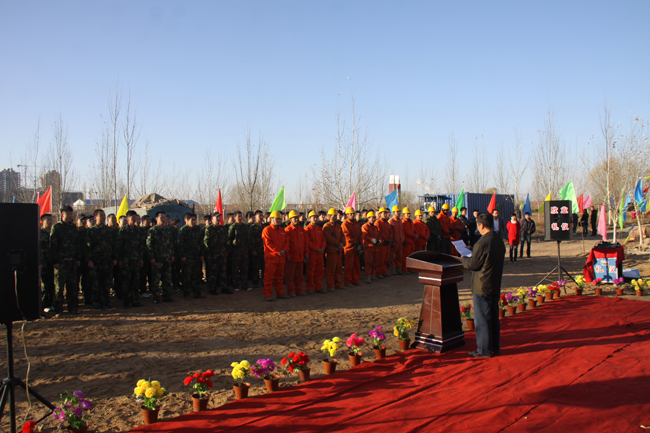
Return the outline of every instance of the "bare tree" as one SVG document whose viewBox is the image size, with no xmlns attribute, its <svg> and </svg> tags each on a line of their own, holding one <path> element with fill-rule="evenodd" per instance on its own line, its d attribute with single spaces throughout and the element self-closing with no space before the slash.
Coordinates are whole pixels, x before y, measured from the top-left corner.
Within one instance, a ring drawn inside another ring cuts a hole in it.
<svg viewBox="0 0 650 433">
<path fill-rule="evenodd" d="M 39 184 L 43 170 L 43 166 L 44 162 L 40 160 L 41 120 L 39 116 L 37 123 L 31 142 L 26 147 L 25 152 L 18 167 L 23 169 L 23 175 L 21 184 L 23 188 L 18 189 L 17 194 L 20 202 L 35 202 L 37 193 L 39 190 Z"/>
<path fill-rule="evenodd" d="M 448 171 L 444 181 L 444 187 L 447 193 L 454 193 L 459 192 L 460 184 L 460 179 L 458 163 L 458 145 L 453 133 L 452 131 L 448 141 L 449 150 L 447 167 Z"/>
<path fill-rule="evenodd" d="M 74 185 L 75 179 L 75 172 L 73 166 L 73 157 L 68 144 L 68 131 L 61 114 L 59 114 L 52 127 L 53 136 L 47 159 L 47 167 L 51 171 L 44 173 L 44 180 L 52 186 L 53 209 L 58 209 L 64 203 L 65 194 L 70 191 Z"/>
<path fill-rule="evenodd" d="M 222 155 L 217 155 L 216 159 L 212 157 L 211 149 L 207 149 L 204 154 L 203 163 L 197 181 L 197 186 L 194 195 L 201 205 L 201 209 L 205 212 L 211 212 L 216 202 L 218 191 L 220 188 L 223 196 L 227 194 L 228 180 L 229 177 L 227 173 L 226 166 L 228 165 L 226 157 Z"/>
<path fill-rule="evenodd" d="M 506 166 L 506 159 L 504 147 L 502 141 L 497 150 L 496 155 L 495 170 L 493 174 L 493 180 L 496 185 L 497 192 L 501 194 L 506 194 L 509 192 L 510 174 Z"/>
<path fill-rule="evenodd" d="M 483 192 L 488 187 L 489 177 L 489 173 L 486 167 L 485 147 L 483 145 L 483 135 L 481 135 L 482 143 L 480 149 L 477 141 L 478 137 L 475 137 L 475 149 L 473 154 L 472 167 L 471 171 L 467 176 L 467 183 L 468 191 Z"/>
<path fill-rule="evenodd" d="M 538 143 L 534 146 L 533 155 L 535 162 L 533 166 L 533 176 L 534 180 L 533 187 L 537 199 L 543 199 L 550 193 L 557 195 L 561 188 L 568 182 L 569 170 L 569 160 L 567 151 L 562 136 L 557 130 L 556 124 L 552 111 L 548 111 L 546 120 L 544 122 L 544 129 L 538 131 Z"/>
<path fill-rule="evenodd" d="M 131 103 L 130 92 L 126 104 L 126 111 L 123 129 L 123 145 L 125 149 L 126 163 L 126 192 L 127 200 L 130 199 L 131 188 L 134 182 L 133 183 L 134 172 L 133 161 L 135 149 L 139 138 L 141 128 L 137 120 L 137 113 L 135 110 L 131 116 Z"/>
<path fill-rule="evenodd" d="M 241 206 L 243 211 L 253 211 L 257 209 L 266 209 L 270 206 L 273 192 L 274 168 L 274 162 L 273 158 L 270 154 L 270 146 L 265 142 L 260 134 L 257 144 L 253 144 L 251 138 L 249 129 L 245 134 L 243 147 L 240 142 L 237 145 L 237 157 L 235 170 L 236 186 L 232 189 L 232 193 L 237 203 Z"/>
<path fill-rule="evenodd" d="M 152 156 L 149 151 L 149 142 L 147 139 L 146 141 L 139 158 L 137 173 L 138 181 L 135 186 L 135 193 L 137 197 L 152 193 L 159 193 L 162 186 L 162 160 L 159 158 L 157 163 L 154 164 Z"/>
<path fill-rule="evenodd" d="M 514 142 L 511 148 L 509 144 L 508 159 L 508 165 L 510 177 L 514 190 L 515 204 L 523 202 L 520 192 L 522 181 L 528 166 L 529 157 L 524 154 L 521 131 L 515 128 Z"/>
<path fill-rule="evenodd" d="M 115 181 L 113 183 L 113 197 L 115 208 L 115 212 L 117 212 L 118 202 L 118 186 L 117 182 L 118 176 L 118 159 L 119 141 L 120 139 L 118 135 L 120 115 L 122 107 L 122 99 L 121 90 L 118 82 L 113 93 L 112 89 L 109 91 L 108 108 L 109 117 L 107 130 L 107 143 L 109 147 L 111 160 L 109 162 L 112 169 L 112 176 Z"/>
</svg>

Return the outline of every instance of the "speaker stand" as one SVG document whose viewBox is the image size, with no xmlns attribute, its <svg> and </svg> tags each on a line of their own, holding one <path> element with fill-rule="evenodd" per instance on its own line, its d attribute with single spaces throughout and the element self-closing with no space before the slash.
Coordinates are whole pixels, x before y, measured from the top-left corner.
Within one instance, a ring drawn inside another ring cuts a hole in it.
<svg viewBox="0 0 650 433">
<path fill-rule="evenodd" d="M 50 402 L 22 381 L 20 377 L 14 376 L 14 361 L 13 352 L 12 329 L 12 321 L 4 324 L 6 328 L 7 356 L 8 377 L 2 380 L 0 387 L 0 392 L 1 396 L 0 403 L 0 421 L 4 414 L 5 406 L 8 401 L 9 405 L 9 410 L 10 432 L 17 432 L 16 425 L 15 401 L 14 388 L 19 385 L 44 405 L 53 411 L 55 408 Z M 43 419 L 49 415 L 48 413 Z"/>
<path fill-rule="evenodd" d="M 560 247 L 561 241 L 557 240 L 557 244 L 558 260 L 558 264 L 544 277 L 533 287 L 539 286 L 543 282 L 552 274 L 557 271 L 558 273 L 558 281 L 563 281 L 563 271 L 575 284 L 575 279 L 571 276 L 569 272 L 564 269 L 561 263 L 561 256 Z M 567 293 L 565 287 L 564 292 L 566 296 Z"/>
</svg>

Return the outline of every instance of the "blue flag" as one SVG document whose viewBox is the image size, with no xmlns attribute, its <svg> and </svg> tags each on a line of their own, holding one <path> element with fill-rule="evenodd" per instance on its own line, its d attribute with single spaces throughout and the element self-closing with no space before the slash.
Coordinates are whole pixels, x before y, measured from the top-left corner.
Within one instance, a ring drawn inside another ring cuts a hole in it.
<svg viewBox="0 0 650 433">
<path fill-rule="evenodd" d="M 642 185 L 642 181 L 643 180 L 639 179 L 636 185 L 635 192 L 635 200 L 637 204 L 641 203 L 643 201 L 644 197 Z"/>
<path fill-rule="evenodd" d="M 638 207 L 639 211 L 642 212 L 646 212 L 646 210 L 647 200 L 644 200 Z"/>
<path fill-rule="evenodd" d="M 529 194 L 527 194 L 527 199 L 526 197 L 525 203 L 522 210 L 522 212 L 525 216 L 526 211 L 527 212 L 532 215 L 532 209 L 531 204 L 529 198 Z"/>
<path fill-rule="evenodd" d="M 396 188 L 393 192 L 386 196 L 385 197 L 386 202 L 389 210 L 394 206 L 399 206 L 398 194 L 398 190 Z"/>
</svg>

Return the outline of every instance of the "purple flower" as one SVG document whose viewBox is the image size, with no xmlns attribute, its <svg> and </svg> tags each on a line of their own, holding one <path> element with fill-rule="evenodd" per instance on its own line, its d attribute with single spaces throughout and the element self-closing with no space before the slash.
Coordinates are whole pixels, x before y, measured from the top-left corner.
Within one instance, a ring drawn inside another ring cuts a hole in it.
<svg viewBox="0 0 650 433">
<path fill-rule="evenodd" d="M 61 411 L 59 414 L 58 419 L 63 423 L 67 422 L 67 417 L 64 411 Z"/>
<path fill-rule="evenodd" d="M 83 416 L 83 411 L 80 407 L 76 407 L 72 409 L 73 414 L 80 418 Z"/>
<path fill-rule="evenodd" d="M 90 410 L 91 410 L 95 407 L 94 406 L 91 401 L 87 400 L 84 400 L 80 402 L 83 409 Z"/>
<path fill-rule="evenodd" d="M 73 391 L 73 396 L 78 397 L 76 398 L 83 399 L 84 397 L 84 393 L 81 391 L 75 391 L 74 393 Z"/>
<path fill-rule="evenodd" d="M 64 406 L 68 408 L 70 408 L 72 405 L 70 401 L 67 401 Z"/>
</svg>

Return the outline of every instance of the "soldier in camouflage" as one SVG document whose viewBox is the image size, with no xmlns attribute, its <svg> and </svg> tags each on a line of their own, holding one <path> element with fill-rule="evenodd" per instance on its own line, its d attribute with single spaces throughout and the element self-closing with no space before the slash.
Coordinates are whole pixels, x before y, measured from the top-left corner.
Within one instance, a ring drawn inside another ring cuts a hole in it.
<svg viewBox="0 0 650 433">
<path fill-rule="evenodd" d="M 127 226 L 119 229 L 116 249 L 116 253 L 122 273 L 121 277 L 122 281 L 122 297 L 124 308 L 135 307 L 141 307 L 139 300 L 139 293 L 140 271 L 143 265 L 143 248 L 141 232 L 137 224 L 139 217 L 135 211 L 128 211 L 126 216 L 127 220 Z"/>
<path fill-rule="evenodd" d="M 218 294 L 217 288 L 223 294 L 234 294 L 227 287 L 227 234 L 224 226 L 220 225 L 221 215 L 217 212 L 212 213 L 212 224 L 206 228 L 205 232 L 204 243 L 206 250 L 206 257 L 209 269 L 208 276 L 209 294 L 216 295 Z"/>
<path fill-rule="evenodd" d="M 151 217 L 145 214 L 142 218 L 140 227 L 139 227 L 141 243 L 143 254 L 143 265 L 140 271 L 140 291 L 141 297 L 149 297 L 147 285 L 148 283 L 152 288 L 151 281 L 152 269 L 148 250 L 146 242 L 148 236 L 148 232 L 151 227 Z"/>
<path fill-rule="evenodd" d="M 84 258 L 87 262 L 92 282 L 93 292 L 93 303 L 95 307 L 95 311 L 108 310 L 116 309 L 110 305 L 110 290 L 113 279 L 113 267 L 117 265 L 114 255 L 114 249 L 115 243 L 113 235 L 113 230 L 105 224 L 106 220 L 105 212 L 101 209 L 94 210 L 95 225 L 86 232 L 86 236 Z"/>
<path fill-rule="evenodd" d="M 52 261 L 50 247 L 50 235 L 52 228 L 52 215 L 48 213 L 41 215 L 40 246 L 41 279 L 42 293 L 42 303 L 45 312 L 49 312 L 53 310 L 54 300 L 54 270 L 52 265 Z"/>
<path fill-rule="evenodd" d="M 177 242 L 178 256 L 180 259 L 180 266 L 184 299 L 191 299 L 192 295 L 196 299 L 202 299 L 200 287 L 196 284 L 197 280 L 197 273 L 200 268 L 197 266 L 203 260 L 202 251 L 203 240 L 201 237 L 201 230 L 197 225 L 197 216 L 193 213 L 189 212 L 184 215 L 185 225 L 180 229 Z"/>
<path fill-rule="evenodd" d="M 202 252 L 201 254 L 204 258 L 205 281 L 208 282 L 209 280 L 209 267 L 207 259 L 208 254 L 203 241 L 205 237 L 205 232 L 208 226 L 212 225 L 212 220 L 211 215 L 205 215 L 203 219 L 204 224 L 201 228 Z"/>
<path fill-rule="evenodd" d="M 78 295 L 76 283 L 76 269 L 79 264 L 79 252 L 78 231 L 73 222 L 74 218 L 74 214 L 71 206 L 64 206 L 60 209 L 61 213 L 61 221 L 55 224 L 52 228 L 50 239 L 50 246 L 52 262 L 54 269 L 55 295 L 54 300 L 54 309 L 58 317 L 63 311 L 63 297 L 65 292 L 67 303 L 67 310 L 72 314 L 78 314 Z"/>
<path fill-rule="evenodd" d="M 254 222 L 250 225 L 248 233 L 249 241 L 249 250 L 251 257 L 252 277 L 253 287 L 257 288 L 261 277 L 263 281 L 264 264 L 264 249 L 262 237 L 262 232 L 264 228 L 262 222 L 263 214 L 261 210 L 257 210 L 254 217 Z"/>
<path fill-rule="evenodd" d="M 156 225 L 149 230 L 147 238 L 147 247 L 152 268 L 151 288 L 154 293 L 154 303 L 167 302 L 173 302 L 171 296 L 172 292 L 171 281 L 171 266 L 174 261 L 174 241 L 172 229 L 167 226 L 167 215 L 161 211 L 156 212 Z"/>
<path fill-rule="evenodd" d="M 84 259 L 85 247 L 85 238 L 88 218 L 81 213 L 78 217 L 76 225 L 78 230 L 79 254 L 80 264 L 77 269 L 76 276 L 77 292 L 83 294 L 84 300 L 84 305 L 91 305 L 90 301 L 92 290 L 92 282 L 89 276 L 89 271 L 86 264 L 87 260 Z"/>
<path fill-rule="evenodd" d="M 243 217 L 241 211 L 236 211 L 234 219 L 234 223 L 228 228 L 228 241 L 230 249 L 231 263 L 232 268 L 231 270 L 232 286 L 236 291 L 246 289 L 248 270 L 248 227 L 243 221 Z"/>
<path fill-rule="evenodd" d="M 176 218 L 173 218 L 170 223 L 169 218 L 166 226 L 169 231 L 172 238 L 174 257 L 179 257 L 178 252 L 178 236 L 180 224 L 180 219 Z M 181 289 L 180 270 L 180 262 L 176 259 L 171 266 L 171 270 L 172 292 L 181 293 Z"/>
</svg>

